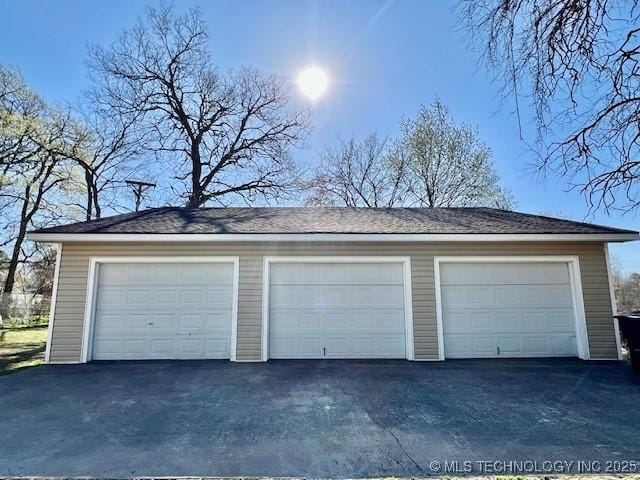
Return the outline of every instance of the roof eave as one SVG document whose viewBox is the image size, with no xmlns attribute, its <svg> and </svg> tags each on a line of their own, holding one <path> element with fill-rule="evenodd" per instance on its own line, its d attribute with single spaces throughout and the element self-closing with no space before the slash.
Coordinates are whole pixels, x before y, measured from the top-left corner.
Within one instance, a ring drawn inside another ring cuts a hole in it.
<svg viewBox="0 0 640 480">
<path fill-rule="evenodd" d="M 28 234 L 28 240 L 40 242 L 158 242 L 550 242 L 554 241 L 563 242 L 587 242 L 591 241 L 604 242 L 621 242 L 634 241 L 640 239 L 638 232 L 619 232 L 579 234 L 574 233 L 566 234 L 553 233 L 549 234 L 398 234 L 330 233 L 285 233 L 263 234 L 171 234 L 125 233 L 59 233 L 33 232 Z"/>
</svg>

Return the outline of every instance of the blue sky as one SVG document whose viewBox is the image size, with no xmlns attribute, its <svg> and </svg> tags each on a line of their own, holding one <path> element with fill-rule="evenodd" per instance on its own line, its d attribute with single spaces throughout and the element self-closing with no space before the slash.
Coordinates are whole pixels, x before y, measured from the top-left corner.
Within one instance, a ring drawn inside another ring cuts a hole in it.
<svg viewBox="0 0 640 480">
<path fill-rule="evenodd" d="M 400 118 L 415 115 L 419 104 L 429 104 L 437 94 L 450 108 L 455 119 L 477 126 L 481 137 L 493 150 L 495 163 L 505 185 L 512 190 L 518 203 L 518 210 L 536 213 L 547 212 L 575 219 L 632 229 L 639 229 L 637 214 L 588 214 L 588 205 L 578 192 L 567 192 L 564 179 L 537 180 L 530 172 L 532 157 L 519 137 L 517 123 L 509 104 L 502 106 L 490 74 L 480 67 L 459 26 L 453 2 L 410 0 L 218 0 L 198 2 L 176 2 L 179 10 L 198 3 L 209 25 L 213 58 L 221 69 L 250 65 L 266 73 L 275 73 L 293 80 L 300 69 L 309 64 L 321 65 L 329 71 L 332 83 L 326 96 L 313 108 L 313 133 L 306 146 L 294 153 L 301 162 L 313 165 L 321 148 L 353 135 L 365 135 L 373 131 L 382 136 L 396 136 Z M 85 61 L 87 44 L 112 42 L 122 30 L 132 25 L 150 2 L 115 0 L 59 0 L 53 1 L 3 0 L 0 21 L 0 63 L 22 68 L 29 85 L 52 102 L 74 102 L 87 84 Z M 612 245 L 613 258 L 627 271 L 640 270 L 640 244 Z"/>
</svg>

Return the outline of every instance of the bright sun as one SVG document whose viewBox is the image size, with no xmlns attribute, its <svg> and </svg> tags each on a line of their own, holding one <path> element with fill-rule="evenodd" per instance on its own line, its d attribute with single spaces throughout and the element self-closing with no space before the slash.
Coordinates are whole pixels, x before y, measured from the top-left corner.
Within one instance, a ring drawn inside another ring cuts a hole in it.
<svg viewBox="0 0 640 480">
<path fill-rule="evenodd" d="M 300 72 L 297 79 L 298 86 L 303 94 L 313 101 L 314 101 L 321 97 L 325 92 L 329 83 L 327 74 L 320 67 L 309 67 Z"/>
</svg>

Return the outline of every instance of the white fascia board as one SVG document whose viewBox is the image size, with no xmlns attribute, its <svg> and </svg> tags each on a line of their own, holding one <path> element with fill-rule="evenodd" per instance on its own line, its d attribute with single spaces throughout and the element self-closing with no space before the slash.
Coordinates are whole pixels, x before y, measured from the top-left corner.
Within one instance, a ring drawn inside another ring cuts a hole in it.
<svg viewBox="0 0 640 480">
<path fill-rule="evenodd" d="M 639 235 L 635 233 L 577 234 L 342 234 L 307 233 L 299 234 L 125 234 L 29 233 L 28 240 L 43 242 L 386 242 L 550 242 L 557 241 L 561 242 L 584 241 L 621 242 L 632 241 L 640 239 Z"/>
</svg>

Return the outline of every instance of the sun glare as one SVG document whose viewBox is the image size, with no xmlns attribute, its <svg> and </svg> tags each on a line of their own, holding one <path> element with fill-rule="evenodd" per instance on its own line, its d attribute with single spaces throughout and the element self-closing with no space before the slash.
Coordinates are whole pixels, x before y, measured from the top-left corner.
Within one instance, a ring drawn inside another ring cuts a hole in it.
<svg viewBox="0 0 640 480">
<path fill-rule="evenodd" d="M 313 101 L 319 99 L 325 92 L 329 83 L 327 74 L 320 67 L 309 67 L 300 72 L 297 80 L 298 86 L 303 94 Z"/>
</svg>

